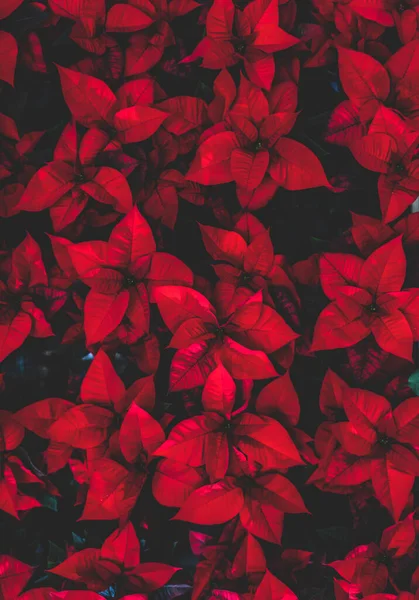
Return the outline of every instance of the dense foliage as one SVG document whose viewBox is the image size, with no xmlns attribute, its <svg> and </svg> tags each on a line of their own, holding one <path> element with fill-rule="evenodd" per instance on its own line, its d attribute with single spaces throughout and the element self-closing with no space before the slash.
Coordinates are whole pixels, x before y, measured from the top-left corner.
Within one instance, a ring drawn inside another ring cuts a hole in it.
<svg viewBox="0 0 419 600">
<path fill-rule="evenodd" d="M 419 0 L 0 0 L 0 504 L 0 600 L 172 600 L 419 600 L 419 373 L 415 366 L 419 336 L 419 214 L 411 209 L 419 193 Z"/>
</svg>

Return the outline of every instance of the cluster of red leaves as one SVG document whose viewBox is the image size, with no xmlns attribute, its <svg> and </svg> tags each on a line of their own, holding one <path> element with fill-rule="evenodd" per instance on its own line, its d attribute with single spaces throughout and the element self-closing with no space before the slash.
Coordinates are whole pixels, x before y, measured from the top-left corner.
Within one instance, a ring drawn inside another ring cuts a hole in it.
<svg viewBox="0 0 419 600">
<path fill-rule="evenodd" d="M 416 479 L 419 475 L 419 400 L 407 384 L 414 371 L 415 343 L 419 341 L 419 281 L 414 252 L 419 242 L 419 219 L 408 211 L 419 194 L 419 0 L 314 0 L 301 7 L 297 0 L 1 0 L 0 131 L 0 219 L 11 235 L 0 241 L 0 393 L 7 393 L 9 370 L 33 338 L 51 342 L 63 361 L 68 347 L 82 352 L 91 363 L 81 377 L 64 385 L 64 397 L 43 395 L 0 410 L 0 509 L 19 524 L 44 506 L 46 497 L 59 504 L 63 494 L 61 474 L 70 477 L 79 522 L 105 522 L 99 543 L 66 544 L 65 557 L 47 564 L 27 564 L 7 553 L 0 555 L 0 600 L 78 600 L 167 598 L 245 600 L 297 600 L 301 588 L 305 598 L 321 597 L 305 581 L 313 568 L 333 579 L 335 600 L 419 600 L 419 535 Z M 352 213 L 352 224 L 342 239 L 297 261 L 279 253 L 265 210 L 296 193 L 312 190 L 339 199 L 354 183 L 343 164 L 326 176 L 322 144 L 338 147 L 364 172 L 376 173 L 372 197 L 364 198 L 374 216 Z M 378 535 L 332 561 L 309 544 L 290 544 L 285 532 L 294 517 L 302 527 L 316 516 L 311 490 L 317 489 L 324 504 L 337 495 L 346 496 L 356 530 L 370 505 L 384 518 Z M 307 95 L 305 72 L 326 66 L 336 95 L 318 144 L 307 134 L 300 94 Z M 25 80 L 33 76 L 55 91 L 59 117 L 52 127 L 28 128 L 16 105 L 25 95 Z M 146 559 L 157 519 L 186 530 L 194 567 Z M 322 384 L 300 403 L 301 361 L 309 362 Z M 121 354 L 135 376 L 126 376 L 116 365 Z M 58 50 L 64 35 L 69 51 L 66 58 Z M 193 255 L 197 252 L 208 264 L 202 270 Z M 25 19 L 35 23 L 19 31 Z"/>
</svg>

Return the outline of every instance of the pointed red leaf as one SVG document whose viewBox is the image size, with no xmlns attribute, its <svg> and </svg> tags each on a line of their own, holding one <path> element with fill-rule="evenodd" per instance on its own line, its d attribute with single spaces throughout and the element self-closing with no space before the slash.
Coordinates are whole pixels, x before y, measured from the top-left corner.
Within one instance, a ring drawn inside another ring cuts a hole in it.
<svg viewBox="0 0 419 600">
<path fill-rule="evenodd" d="M 126 525 L 112 533 L 104 542 L 100 551 L 101 558 L 114 562 L 122 566 L 127 570 L 137 567 L 140 562 L 140 546 L 138 538 L 132 523 L 129 520 Z"/>
<path fill-rule="evenodd" d="M 400 471 L 391 466 L 385 459 L 380 460 L 376 460 L 372 462 L 372 483 L 375 494 L 380 503 L 388 509 L 395 521 L 398 521 L 406 505 L 414 483 L 415 478 L 414 476 Z"/>
<path fill-rule="evenodd" d="M 128 576 L 130 583 L 135 589 L 141 590 L 142 593 L 149 593 L 165 585 L 179 569 L 179 568 L 160 563 L 145 562 L 137 566 Z"/>
<path fill-rule="evenodd" d="M 233 177 L 230 166 L 230 161 L 233 150 L 240 147 L 235 133 L 228 131 L 211 136 L 199 146 L 195 157 L 186 176 L 186 179 L 205 185 L 213 185 L 227 183 L 233 181 Z"/>
<path fill-rule="evenodd" d="M 139 31 L 153 24 L 153 19 L 145 12 L 129 4 L 114 4 L 108 12 L 106 22 L 106 30 L 110 32 L 132 32 Z"/>
<path fill-rule="evenodd" d="M 297 597 L 287 586 L 274 576 L 271 572 L 267 570 L 255 593 L 254 600 L 297 600 Z"/>
<path fill-rule="evenodd" d="M 50 426 L 48 433 L 51 440 L 57 442 L 66 444 L 76 448 L 86 449 L 98 446 L 108 438 L 108 429 L 112 423 L 113 419 L 113 415 L 111 411 L 103 407 L 92 405 L 78 405 L 71 408 L 61 415 L 55 423 Z"/>
<path fill-rule="evenodd" d="M 80 520 L 109 520 L 127 516 L 134 506 L 144 482 L 144 474 L 130 472 L 122 466 L 110 459 L 101 459 L 95 462 L 95 467 L 91 477 L 90 485 L 83 513 Z"/>
<path fill-rule="evenodd" d="M 225 260 L 240 268 L 243 263 L 243 259 L 247 249 L 247 244 L 241 235 L 235 232 L 222 229 L 210 226 L 200 225 L 199 224 L 203 241 L 207 251 L 214 260 Z"/>
<path fill-rule="evenodd" d="M 15 413 L 15 418 L 27 429 L 35 433 L 39 436 L 45 438 L 49 437 L 48 431 L 49 427 L 67 411 L 75 405 L 67 400 L 59 398 L 49 398 L 31 404 Z"/>
<path fill-rule="evenodd" d="M 362 259 L 354 255 L 343 254 L 339 253 L 324 253 L 320 258 L 319 262 L 320 272 L 320 279 L 323 291 L 329 299 L 335 299 L 339 293 L 339 289 L 344 286 L 358 286 L 364 262 Z"/>
<path fill-rule="evenodd" d="M 118 111 L 115 115 L 115 126 L 118 132 L 119 137 L 124 144 L 139 142 L 146 140 L 158 130 L 161 125 L 169 115 L 169 113 L 148 106 L 138 105 Z M 130 5 L 124 5 L 125 8 Z"/>
<path fill-rule="evenodd" d="M 144 256 L 154 253 L 156 249 L 154 238 L 151 229 L 146 220 L 135 205 L 130 211 L 114 228 L 110 236 L 108 244 L 108 260 L 111 265 L 119 267 L 127 267 L 134 264 L 137 260 Z"/>
<path fill-rule="evenodd" d="M 10 323 L 4 324 L 0 324 L 0 362 L 4 360 L 9 354 L 21 346 L 31 332 L 32 326 L 32 318 L 27 314 L 21 312 L 12 319 Z"/>
<path fill-rule="evenodd" d="M 231 158 L 231 172 L 232 176 L 238 185 L 248 190 L 254 190 L 260 185 L 266 173 L 269 163 L 269 153 L 265 148 L 255 153 L 238 148 L 232 151 Z"/>
<path fill-rule="evenodd" d="M 205 411 L 216 412 L 229 418 L 235 401 L 236 386 L 231 376 L 221 363 L 209 374 L 202 393 L 202 403 Z"/>
<path fill-rule="evenodd" d="M 150 414 L 133 402 L 130 407 L 121 425 L 119 436 L 119 441 L 122 453 L 126 460 L 131 463 L 135 462 L 144 450 L 147 455 L 151 455 L 164 442 L 165 436 L 161 426 Z"/>
<path fill-rule="evenodd" d="M 112 124 L 113 115 L 116 107 L 116 98 L 106 83 L 94 77 L 57 65 L 61 81 L 61 86 L 65 100 L 74 119 L 86 127 L 99 126 L 106 126 L 106 124 Z"/>
<path fill-rule="evenodd" d="M 284 375 L 275 379 L 264 387 L 258 395 L 255 406 L 257 412 L 266 415 L 276 417 L 285 417 L 287 421 L 290 425 L 296 426 L 298 422 L 300 414 L 300 409 L 299 400 L 288 371 Z"/>
<path fill-rule="evenodd" d="M 187 498 L 193 491 L 201 486 L 204 481 L 205 475 L 202 469 L 197 469 L 187 465 L 168 459 L 163 459 L 157 466 L 156 472 L 153 478 L 152 485 L 153 493 L 158 502 L 164 506 L 178 507 L 182 506 Z M 168 489 L 170 489 L 170 494 L 166 494 Z"/>
<path fill-rule="evenodd" d="M 243 505 L 244 500 L 242 490 L 236 487 L 228 480 L 224 480 L 213 484 L 204 486 L 193 492 L 187 499 L 180 510 L 173 519 L 204 525 L 208 525 L 221 524 L 231 519 L 239 513 Z"/>
<path fill-rule="evenodd" d="M 88 294 L 85 304 L 85 326 L 86 340 L 88 345 L 101 341 L 117 327 L 120 323 L 127 310 L 129 301 L 129 290 L 123 290 L 116 295 L 111 295 L 103 294 L 92 291 Z"/>
<path fill-rule="evenodd" d="M 269 169 L 269 173 L 278 185 L 292 191 L 297 190 L 301 190 L 325 186 L 330 186 L 322 166 L 316 155 L 308 148 L 299 142 L 289 138 L 283 137 L 275 145 L 275 150 L 278 156 L 274 158 Z"/>
<path fill-rule="evenodd" d="M 97 201 L 106 204 L 111 205 L 117 212 L 126 213 L 132 208 L 132 192 L 126 179 L 118 170 L 108 167 L 101 167 L 92 180 L 81 185 L 81 189 Z"/>
<path fill-rule="evenodd" d="M 34 568 L 10 556 L 4 554 L 0 556 L 0 598 L 3 600 L 10 600 L 16 598 L 23 589 L 33 574 Z"/>
<path fill-rule="evenodd" d="M 379 293 L 397 292 L 401 290 L 404 282 L 406 270 L 406 259 L 402 243 L 402 236 L 398 236 L 385 244 L 373 252 L 366 260 L 363 266 L 359 282 L 361 286 L 366 288 L 374 294 Z"/>
<path fill-rule="evenodd" d="M 108 355 L 101 349 L 100 349 L 95 356 L 82 382 L 81 386 L 80 395 L 83 402 L 105 404 L 110 405 L 119 403 L 125 394 L 125 386 L 117 374 Z"/>
<path fill-rule="evenodd" d="M 14 87 L 14 80 L 18 49 L 17 43 L 14 37 L 9 33 L 4 31 L 0 31 L 0 80 L 4 81 Z"/>
<path fill-rule="evenodd" d="M 390 89 L 390 80 L 387 71 L 377 60 L 366 54 L 345 48 L 339 46 L 339 72 L 344 91 L 353 103 L 367 111 L 367 116 L 372 116 L 378 106 L 378 101 L 385 101 L 389 95 Z"/>
</svg>

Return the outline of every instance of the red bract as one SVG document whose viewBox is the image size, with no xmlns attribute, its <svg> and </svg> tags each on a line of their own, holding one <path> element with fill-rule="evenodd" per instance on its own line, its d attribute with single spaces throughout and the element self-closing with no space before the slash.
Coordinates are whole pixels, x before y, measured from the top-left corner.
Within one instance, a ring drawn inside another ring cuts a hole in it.
<svg viewBox="0 0 419 600">
<path fill-rule="evenodd" d="M 18 511 L 26 510 L 41 505 L 34 499 L 21 493 L 18 489 L 18 482 L 15 475 L 20 476 L 20 467 L 22 467 L 22 475 L 26 474 L 20 461 L 11 454 L 19 445 L 22 441 L 24 436 L 24 430 L 8 411 L 0 411 L 0 448 L 2 464 L 2 471 L 0 479 L 0 490 L 1 494 L 0 509 L 18 518 Z M 36 477 L 33 481 L 39 481 Z"/>
<path fill-rule="evenodd" d="M 14 84 L 14 80 L 18 49 L 17 43 L 14 37 L 10 34 L 0 30 L 0 43 L 2 50 L 2 54 L 7 57 L 2 64 L 0 70 L 0 79 L 13 86 Z"/>
<path fill-rule="evenodd" d="M 393 582 L 393 574 L 397 574 L 397 566 L 399 561 L 414 545 L 416 534 L 413 522 L 413 515 L 409 515 L 405 520 L 384 530 L 379 546 L 374 543 L 354 548 L 343 560 L 334 561 L 330 564 L 341 576 L 359 590 L 365 596 L 378 594 L 386 589 L 388 581 Z"/>
<path fill-rule="evenodd" d="M 124 32 L 139 32 L 131 36 L 126 53 L 125 76 L 131 76 L 146 73 L 161 60 L 165 49 L 177 42 L 170 24 L 176 18 L 187 14 L 200 6 L 193 0 L 154 0 L 144 3 L 134 0 L 130 0 L 127 4 L 117 3 L 112 7 L 108 14 L 107 25 L 107 31 Z"/>
<path fill-rule="evenodd" d="M 29 430 L 50 441 L 50 445 L 45 454 L 50 473 L 65 465 L 74 448 L 85 450 L 90 461 L 107 456 L 136 465 L 139 470 L 144 469 L 152 454 L 165 439 L 164 433 L 158 422 L 149 413 L 154 409 L 155 395 L 154 381 L 152 376 L 137 380 L 126 391 L 123 383 L 116 373 L 109 358 L 103 351 L 99 350 L 83 380 L 80 393 L 82 404 L 75 405 L 63 399 L 53 398 L 42 400 L 20 410 L 14 417 Z M 96 468 L 92 462 L 94 472 Z"/>
<path fill-rule="evenodd" d="M 69 251 L 73 265 L 80 279 L 91 288 L 84 306 L 84 322 L 87 345 L 94 344 L 102 341 L 119 326 L 127 328 L 127 342 L 133 344 L 149 332 L 149 295 L 152 300 L 155 290 L 161 285 L 173 284 L 182 285 L 192 285 L 193 281 L 192 273 L 179 259 L 166 253 L 156 252 L 156 247 L 152 232 L 148 224 L 137 208 L 133 208 L 113 229 L 108 242 L 84 242 L 70 247 Z"/>
<path fill-rule="evenodd" d="M 1 157 L 0 174 L 0 179 L 4 179 L 11 176 L 16 176 L 17 184 L 10 183 L 4 188 L 2 196 L 9 192 L 18 195 L 18 199 L 22 194 L 24 188 L 36 170 L 29 163 L 28 157 L 44 134 L 44 131 L 35 131 L 26 134 L 20 137 L 14 120 L 8 118 L 4 120 L 0 118 L 3 122 L 1 128 L 2 134 L 6 139 L 1 140 L 1 146 L 0 153 Z M 1 207 L 2 212 L 0 216 L 7 217 L 12 216 L 15 212 L 15 204 L 17 204 L 17 200 L 12 203 L 12 198 L 3 199 Z"/>
<path fill-rule="evenodd" d="M 169 114 L 151 106 L 154 102 L 154 88 L 153 81 L 148 78 L 135 80 L 122 86 L 116 96 L 104 82 L 97 78 L 62 67 L 58 67 L 64 98 L 75 120 L 86 127 L 104 130 L 102 136 L 102 148 L 105 148 L 108 142 L 115 138 L 117 142 L 128 143 L 143 141 L 152 135 L 160 126 Z"/>
<path fill-rule="evenodd" d="M 12 557 L 2 554 L 4 555 L 0 555 L 0 594 L 2 598 L 10 598 L 11 600 L 15 600 L 32 576 L 34 568 Z"/>
<path fill-rule="evenodd" d="M 221 524 L 239 515 L 242 525 L 251 533 L 267 541 L 280 544 L 283 526 L 284 513 L 300 513 L 307 512 L 303 501 L 294 485 L 283 476 L 277 473 L 262 473 L 254 477 L 248 477 L 236 478 L 228 476 L 221 481 L 201 487 L 191 493 L 176 516 L 175 519 L 203 525 Z"/>
<path fill-rule="evenodd" d="M 358 2 L 349 0 L 339 0 L 335 3 L 328 0 L 312 0 L 316 10 L 314 14 L 317 24 L 304 24 L 302 40 L 309 43 L 312 55 L 305 63 L 305 67 L 316 67 L 325 65 L 333 61 L 335 57 L 334 48 L 338 46 L 355 48 L 375 57 L 379 60 L 390 54 L 385 45 L 378 40 L 386 29 L 380 20 L 365 18 L 361 11 L 357 11 Z"/>
<path fill-rule="evenodd" d="M 0 357 L 1 361 L 12 352 L 21 346 L 29 335 L 40 338 L 52 336 L 53 332 L 42 311 L 35 303 L 37 289 L 48 286 L 48 281 L 39 246 L 28 233 L 26 238 L 12 253 L 10 271 L 7 278 L 0 282 Z"/>
<path fill-rule="evenodd" d="M 298 303 L 298 297 L 293 284 L 287 275 L 285 257 L 275 254 L 268 230 L 252 215 L 246 214 L 237 221 L 233 231 L 228 231 L 210 226 L 200 225 L 201 233 L 207 251 L 216 262 L 214 269 L 221 282 L 218 288 L 223 297 L 223 301 L 226 305 L 226 310 L 234 310 L 241 302 L 240 298 L 244 292 L 242 288 L 250 289 L 254 291 L 262 290 L 264 301 L 271 306 L 275 306 L 268 288 L 285 287 Z"/>
<path fill-rule="evenodd" d="M 2 5 L 0 13 L 0 19 L 5 19 L 22 4 L 23 0 L 4 0 L 6 1 L 2 3 Z"/>
<path fill-rule="evenodd" d="M 419 600 L 419 372 L 418 368 L 419 308 L 419 0 L 0 0 L 0 407 L 0 503 L 1 519 L 0 600 L 298 600 Z"/>
<path fill-rule="evenodd" d="M 418 339 L 419 332 L 416 320 L 419 298 L 417 289 L 402 290 L 406 271 L 406 260 L 400 236 L 377 249 L 365 260 L 353 255 L 339 254 L 324 254 L 320 259 L 320 278 L 323 291 L 332 302 L 320 313 L 315 327 L 312 350 L 324 350 L 352 346 L 372 333 L 378 345 L 387 352 L 408 360 L 412 360 L 413 341 Z"/>
<path fill-rule="evenodd" d="M 98 30 L 105 25 L 106 12 L 104 0 L 82 0 L 78 1 L 72 0 L 49 0 L 48 4 L 51 11 L 56 15 L 74 20 L 82 29 L 84 34 L 88 37 L 94 37 Z"/>
<path fill-rule="evenodd" d="M 93 199 L 102 204 L 108 205 L 120 213 L 127 213 L 132 206 L 132 195 L 128 183 L 123 175 L 115 169 L 108 167 L 94 167 L 95 159 L 103 144 L 103 138 L 98 131 L 94 130 L 90 133 L 86 133 L 83 138 L 79 141 L 76 127 L 74 123 L 65 128 L 56 147 L 54 155 L 54 161 L 38 170 L 28 184 L 17 206 L 17 210 L 24 210 L 35 212 L 49 208 L 54 231 L 60 231 L 72 224 L 87 207 L 89 199 Z"/>
<path fill-rule="evenodd" d="M 102 591 L 118 580 L 120 589 L 126 592 L 135 592 L 147 594 L 165 585 L 174 573 L 180 569 L 165 564 L 148 562 L 140 564 L 140 544 L 132 523 L 128 522 L 125 526 L 117 530 L 107 538 L 100 549 L 89 548 L 73 554 L 63 562 L 52 570 L 52 572 L 63 577 L 85 584 L 91 590 Z"/>
<path fill-rule="evenodd" d="M 184 420 L 173 428 L 167 439 L 154 454 L 196 467 L 204 466 L 211 482 L 215 482 L 223 478 L 229 469 L 230 454 L 238 451 L 243 453 L 251 463 L 256 462 L 266 469 L 284 469 L 301 463 L 300 456 L 284 427 L 270 417 L 238 411 L 233 411 L 236 387 L 232 378 L 223 366 L 219 365 L 208 377 L 202 392 L 203 414 Z"/>
<path fill-rule="evenodd" d="M 363 215 L 352 214 L 352 222 L 351 233 L 354 241 L 360 252 L 365 256 L 369 254 L 378 247 L 389 240 L 402 235 L 403 242 L 406 246 L 419 242 L 419 216 L 417 212 L 409 215 L 393 224 L 385 224 L 379 220 Z"/>
<path fill-rule="evenodd" d="M 275 70 L 274 53 L 291 47 L 298 43 L 298 39 L 288 33 L 279 27 L 279 9 L 277 0 L 271 0 L 267 2 L 257 0 L 240 11 L 231 0 L 215 0 L 207 14 L 206 23 L 206 35 L 191 55 L 185 60 L 190 61 L 202 58 L 202 64 L 203 68 L 220 69 L 233 66 L 242 59 L 248 77 L 255 85 L 269 90 L 273 81 Z"/>
<path fill-rule="evenodd" d="M 345 489 L 351 491 L 357 485 L 370 481 L 376 497 L 390 512 L 397 522 L 405 507 L 416 477 L 419 473 L 419 458 L 416 447 L 419 409 L 419 401 L 417 397 L 407 399 L 392 411 L 390 403 L 384 398 L 372 392 L 350 388 L 330 371 L 324 381 L 320 400 L 322 409 L 327 415 L 335 417 L 336 421 L 332 425 L 324 424 L 318 431 L 316 438 L 317 448 L 322 457 L 318 470 L 312 476 L 310 480 L 323 488 L 345 493 Z M 346 415 L 347 421 L 341 421 L 341 414 Z"/>
<path fill-rule="evenodd" d="M 333 112 L 330 120 L 326 139 L 334 144 L 349 145 L 368 132 L 370 123 L 379 108 L 385 104 L 399 112 L 412 122 L 415 128 L 418 108 L 417 101 L 417 77 L 418 47 L 419 41 L 415 40 L 400 49 L 382 66 L 379 61 L 364 53 L 342 48 L 339 48 L 339 70 L 342 86 L 350 101 L 343 101 Z"/>
<path fill-rule="evenodd" d="M 173 230 L 176 223 L 178 212 L 178 197 L 195 205 L 200 206 L 204 204 L 205 198 L 201 186 L 192 182 L 186 180 L 180 172 L 173 169 L 169 169 L 161 173 L 157 180 L 153 179 L 147 187 L 141 191 L 137 199 L 140 203 L 146 215 L 158 221 Z"/>
<path fill-rule="evenodd" d="M 172 362 L 171 369 L 170 385 L 172 389 L 186 389 L 202 385 L 219 360 L 235 379 L 260 379 L 275 377 L 277 373 L 267 355 L 279 350 L 298 336 L 272 308 L 263 304 L 262 293 L 249 291 L 244 294 L 242 303 L 232 312 L 225 310 L 222 295 L 217 303 L 218 312 L 214 307 L 203 295 L 190 288 L 175 286 L 162 286 L 155 289 L 155 299 L 163 319 L 173 335 L 170 346 L 177 350 Z M 217 296 L 217 285 L 214 292 Z"/>
<path fill-rule="evenodd" d="M 195 158 L 187 174 L 187 179 L 206 185 L 211 185 L 235 181 L 239 188 L 238 193 L 241 204 L 255 209 L 263 206 L 272 196 L 277 186 L 290 190 L 300 190 L 329 185 L 325 174 L 320 162 L 313 152 L 299 142 L 285 136 L 292 130 L 297 116 L 297 90 L 295 84 L 288 82 L 276 85 L 266 94 L 242 76 L 235 100 L 233 100 L 236 94 L 233 82 L 224 74 L 219 86 L 219 96 L 226 102 L 222 122 L 205 132 Z M 268 190 L 259 189 L 260 184 L 268 186 Z M 273 192 L 270 191 L 269 182 L 273 182 Z M 261 194 L 258 201 L 251 196 Z"/>
<path fill-rule="evenodd" d="M 407 126 L 405 122 L 393 111 L 380 106 L 369 128 L 368 134 L 350 144 L 350 149 L 360 164 L 370 170 L 380 173 L 378 188 L 380 202 L 384 223 L 392 221 L 399 217 L 416 198 L 419 192 L 419 162 L 416 157 L 419 138 L 419 132 Z"/>
</svg>

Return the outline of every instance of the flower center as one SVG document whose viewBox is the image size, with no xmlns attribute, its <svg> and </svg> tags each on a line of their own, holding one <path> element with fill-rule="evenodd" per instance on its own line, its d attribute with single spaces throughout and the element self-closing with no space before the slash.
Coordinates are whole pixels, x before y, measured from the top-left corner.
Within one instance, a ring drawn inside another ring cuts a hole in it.
<svg viewBox="0 0 419 600">
<path fill-rule="evenodd" d="M 126 275 L 124 281 L 125 287 L 134 287 L 136 284 L 137 283 L 135 278 L 129 275 L 127 277 Z"/>
<path fill-rule="evenodd" d="M 261 141 L 257 141 L 254 146 L 254 150 L 256 151 L 260 151 L 264 147 L 262 142 Z"/>
<path fill-rule="evenodd" d="M 217 339 L 221 341 L 224 339 L 225 332 L 223 327 L 216 327 L 214 332 L 216 336 Z"/>
<path fill-rule="evenodd" d="M 251 476 L 246 475 L 242 475 L 238 480 L 238 485 L 244 490 L 249 490 L 255 487 L 254 481 Z"/>
<path fill-rule="evenodd" d="M 380 555 L 376 558 L 377 562 L 385 565 L 389 565 L 391 562 L 391 558 L 385 553 L 380 553 Z"/>
<path fill-rule="evenodd" d="M 405 172 L 405 168 L 403 164 L 401 163 L 397 163 L 395 166 L 395 171 L 397 174 L 401 174 Z"/>
<path fill-rule="evenodd" d="M 224 427 L 223 427 L 225 432 L 227 432 L 231 431 L 232 427 L 232 425 L 231 421 L 227 421 L 224 423 Z"/>
<path fill-rule="evenodd" d="M 378 443 L 385 448 L 389 448 L 391 446 L 392 442 L 391 437 L 390 439 L 387 435 L 383 434 L 378 437 Z"/>
<path fill-rule="evenodd" d="M 243 54 L 244 53 L 246 48 L 246 44 L 242 41 L 244 40 L 237 40 L 237 41 L 233 43 L 234 48 L 235 52 L 239 54 Z"/>
<path fill-rule="evenodd" d="M 84 183 L 86 180 L 85 175 L 82 173 L 76 173 L 74 176 L 74 181 L 78 183 Z"/>
<path fill-rule="evenodd" d="M 378 307 L 376 303 L 374 302 L 365 308 L 371 313 L 377 313 L 378 311 Z"/>
</svg>

